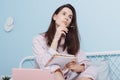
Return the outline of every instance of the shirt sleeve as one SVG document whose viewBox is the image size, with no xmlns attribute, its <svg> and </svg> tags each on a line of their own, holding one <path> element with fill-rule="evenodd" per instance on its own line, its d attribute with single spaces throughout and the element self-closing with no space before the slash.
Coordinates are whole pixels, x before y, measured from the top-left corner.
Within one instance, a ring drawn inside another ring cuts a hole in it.
<svg viewBox="0 0 120 80">
<path fill-rule="evenodd" d="M 45 38 L 42 36 L 40 35 L 36 37 L 33 39 L 32 45 L 33 51 L 37 65 L 38 67 L 42 69 L 45 68 L 49 69 L 53 72 L 61 67 L 57 66 L 59 65 L 54 65 L 45 67 L 45 66 L 48 61 L 54 54 L 58 53 L 58 52 L 47 46 L 46 41 L 45 43 Z"/>
<path fill-rule="evenodd" d="M 84 64 L 85 66 L 86 69 L 89 65 L 90 67 L 90 61 L 88 60 L 86 55 L 85 52 L 84 53 L 81 49 L 78 51 L 77 58 L 79 64 Z"/>
</svg>

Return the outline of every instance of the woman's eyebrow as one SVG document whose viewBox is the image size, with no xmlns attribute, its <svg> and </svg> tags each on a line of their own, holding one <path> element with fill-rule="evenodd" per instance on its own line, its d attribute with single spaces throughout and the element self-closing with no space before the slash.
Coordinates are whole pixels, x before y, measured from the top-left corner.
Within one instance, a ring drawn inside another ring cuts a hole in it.
<svg viewBox="0 0 120 80">
<path fill-rule="evenodd" d="M 62 11 L 64 13 L 68 13 L 66 11 Z M 69 14 L 69 16 L 73 16 L 73 14 Z"/>
</svg>

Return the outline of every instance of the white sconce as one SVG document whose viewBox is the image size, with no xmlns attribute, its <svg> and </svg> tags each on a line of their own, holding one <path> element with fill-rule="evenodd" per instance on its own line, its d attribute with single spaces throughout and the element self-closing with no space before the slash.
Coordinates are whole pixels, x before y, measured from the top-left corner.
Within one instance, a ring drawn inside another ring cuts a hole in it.
<svg viewBox="0 0 120 80">
<path fill-rule="evenodd" d="M 13 17 L 8 17 L 6 20 L 4 27 L 4 30 L 7 32 L 9 32 L 13 29 L 14 25 L 14 21 Z"/>
</svg>

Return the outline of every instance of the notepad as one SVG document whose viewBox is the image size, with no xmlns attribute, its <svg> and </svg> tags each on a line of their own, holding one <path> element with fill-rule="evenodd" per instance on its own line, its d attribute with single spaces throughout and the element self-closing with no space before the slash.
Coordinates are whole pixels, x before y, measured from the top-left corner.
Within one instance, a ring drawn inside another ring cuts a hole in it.
<svg viewBox="0 0 120 80">
<path fill-rule="evenodd" d="M 75 59 L 75 56 L 74 55 L 70 55 L 63 54 L 59 55 L 56 55 L 51 58 L 46 65 L 47 66 L 54 65 L 58 65 L 62 68 L 64 68 L 66 64 L 70 62 L 74 59 Z"/>
</svg>

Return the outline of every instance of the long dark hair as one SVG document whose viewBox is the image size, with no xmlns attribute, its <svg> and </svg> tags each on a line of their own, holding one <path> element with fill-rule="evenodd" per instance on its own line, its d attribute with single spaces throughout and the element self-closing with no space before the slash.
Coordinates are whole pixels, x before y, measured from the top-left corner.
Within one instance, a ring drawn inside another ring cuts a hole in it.
<svg viewBox="0 0 120 80">
<path fill-rule="evenodd" d="M 51 22 L 47 32 L 46 32 L 45 36 L 47 40 L 47 45 L 50 46 L 54 37 L 56 31 L 55 22 L 53 19 L 53 17 L 54 15 L 59 13 L 64 7 L 66 7 L 72 10 L 73 14 L 73 17 L 71 22 L 68 28 L 69 30 L 66 36 L 64 45 L 63 46 L 63 50 L 67 49 L 68 54 L 76 55 L 80 47 L 79 36 L 77 24 L 76 17 L 76 12 L 74 8 L 71 4 L 67 4 L 60 6 L 54 13 L 52 16 Z"/>
</svg>

